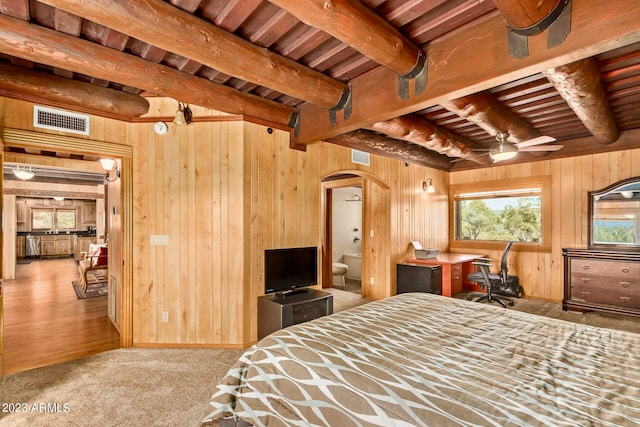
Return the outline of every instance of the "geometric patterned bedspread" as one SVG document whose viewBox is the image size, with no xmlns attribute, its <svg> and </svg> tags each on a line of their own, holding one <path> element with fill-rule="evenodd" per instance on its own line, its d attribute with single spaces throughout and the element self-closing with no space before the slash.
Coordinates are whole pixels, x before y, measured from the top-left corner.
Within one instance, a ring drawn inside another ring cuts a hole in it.
<svg viewBox="0 0 640 427">
<path fill-rule="evenodd" d="M 203 420 L 203 424 L 215 424 L 218 418 L 237 417 L 255 426 L 540 426 L 640 426 L 640 334 L 586 326 L 477 303 L 423 293 L 406 293 L 281 330 L 265 338 L 246 351 L 215 391 L 210 402 L 215 410 Z"/>
</svg>

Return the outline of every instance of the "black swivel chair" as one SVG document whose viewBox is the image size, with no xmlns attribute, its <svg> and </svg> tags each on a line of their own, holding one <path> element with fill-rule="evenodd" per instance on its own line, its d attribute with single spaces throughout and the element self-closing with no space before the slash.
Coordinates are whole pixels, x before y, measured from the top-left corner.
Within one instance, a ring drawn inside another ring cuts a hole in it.
<svg viewBox="0 0 640 427">
<path fill-rule="evenodd" d="M 480 283 L 481 288 L 487 288 L 487 293 L 477 293 L 468 295 L 466 300 L 472 300 L 477 297 L 476 303 L 485 301 L 489 302 L 496 301 L 506 308 L 505 301 L 510 305 L 514 305 L 512 297 L 523 297 L 523 292 L 522 288 L 519 284 L 519 277 L 508 275 L 508 265 L 507 267 L 508 254 L 514 241 L 509 241 L 501 258 L 501 269 L 499 273 L 491 273 L 490 270 L 492 259 L 479 258 L 479 261 L 472 263 L 480 269 L 468 275 L 467 280 Z"/>
</svg>

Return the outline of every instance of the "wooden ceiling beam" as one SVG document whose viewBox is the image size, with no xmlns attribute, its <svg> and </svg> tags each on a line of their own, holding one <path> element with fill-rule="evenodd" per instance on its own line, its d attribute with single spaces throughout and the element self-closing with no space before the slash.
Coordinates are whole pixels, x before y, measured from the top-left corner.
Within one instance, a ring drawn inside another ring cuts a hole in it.
<svg viewBox="0 0 640 427">
<path fill-rule="evenodd" d="M 544 71 L 543 73 L 551 82 L 562 97 L 568 104 L 585 126 L 598 141 L 604 144 L 614 143 L 619 137 L 619 133 L 614 116 L 609 106 L 606 92 L 600 80 L 600 72 L 594 59 L 589 58 Z"/>
<path fill-rule="evenodd" d="M 468 144 L 456 137 L 447 130 L 431 123 L 415 115 L 409 115 L 392 119 L 382 122 L 375 123 L 367 128 L 383 133 L 392 138 L 413 143 L 448 156 L 473 160 L 479 163 L 485 163 L 485 158 L 478 159 L 476 154 Z"/>
<path fill-rule="evenodd" d="M 240 114 L 261 119 L 265 122 L 289 129 L 296 117 L 296 109 L 291 107 L 212 82 L 196 76 L 87 41 L 33 25 L 21 20 L 0 15 L 0 51 L 6 54 L 103 79 L 137 87 L 160 96 L 167 96 L 184 102 L 234 114 Z"/>
<path fill-rule="evenodd" d="M 96 86 L 86 83 L 42 72 L 32 71 L 22 68 L 0 63 L 0 95 L 10 98 L 25 100 L 39 104 L 67 109 L 122 120 L 126 120 L 146 114 L 149 109 L 149 103 L 145 98 L 120 91 Z"/>
<path fill-rule="evenodd" d="M 496 7 L 504 17 L 510 27 L 518 29 L 526 29 L 538 24 L 554 10 L 562 0 L 492 0 Z"/>
<path fill-rule="evenodd" d="M 350 90 L 346 84 L 247 41 L 207 22 L 192 14 L 175 7 L 161 0 L 135 0 L 114 2 L 110 0 L 88 0 L 81 2 L 74 0 L 43 0 L 41 2 L 81 16 L 88 20 L 116 30 L 142 41 L 188 58 L 224 73 L 258 85 L 265 86 L 322 107 L 341 109 Z"/>
<path fill-rule="evenodd" d="M 332 1 L 320 0 L 269 0 L 270 2 L 287 11 L 303 22 L 312 27 L 320 29 L 348 45 L 379 64 L 383 65 L 400 75 L 407 75 L 419 72 L 423 65 L 420 60 L 421 49 L 415 45 L 391 24 L 372 11 L 359 1 L 355 0 Z"/>
<path fill-rule="evenodd" d="M 534 138 L 540 135 L 538 131 L 511 112 L 493 97 L 491 93 L 486 91 L 447 101 L 443 102 L 441 105 L 448 110 L 458 115 L 475 124 L 484 130 L 490 135 L 494 136 L 499 133 L 508 132 L 510 136 L 509 140 L 513 142 L 520 142 Z"/>
<path fill-rule="evenodd" d="M 405 162 L 447 171 L 451 169 L 453 165 L 446 156 L 438 154 L 433 151 L 419 145 L 409 143 L 393 139 L 365 130 L 359 130 L 328 139 L 327 142 L 356 149 L 374 154 L 399 160 Z"/>
<path fill-rule="evenodd" d="M 373 123 L 412 113 L 438 104 L 505 84 L 543 71 L 640 41 L 640 10 L 637 6 L 637 0 L 616 0 L 616 8 L 612 9 L 610 0 L 592 0 L 588 1 L 574 1 L 572 7 L 572 30 L 564 41 L 552 49 L 547 48 L 546 33 L 528 37 L 529 55 L 524 58 L 516 59 L 508 53 L 504 19 L 498 11 L 490 13 L 455 31 L 434 40 L 428 45 L 429 83 L 424 92 L 404 100 L 400 98 L 396 92 L 397 75 L 386 68 L 380 67 L 352 80 L 352 113 L 347 121 L 340 113 L 334 126 L 325 119 L 327 112 L 310 103 L 300 104 L 299 132 L 295 138 L 297 144 L 308 144 L 368 126 Z"/>
</svg>

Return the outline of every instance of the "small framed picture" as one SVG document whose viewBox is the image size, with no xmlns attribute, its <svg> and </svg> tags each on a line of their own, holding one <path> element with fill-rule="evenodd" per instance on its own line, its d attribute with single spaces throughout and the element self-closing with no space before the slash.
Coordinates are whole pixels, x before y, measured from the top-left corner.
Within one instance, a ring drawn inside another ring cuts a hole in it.
<svg viewBox="0 0 640 427">
<path fill-rule="evenodd" d="M 50 199 L 50 205 L 58 205 L 58 201 L 54 199 Z"/>
<path fill-rule="evenodd" d="M 38 205 L 42 205 L 44 204 L 44 200 L 42 199 L 35 199 L 35 204 Z"/>
<path fill-rule="evenodd" d="M 73 204 L 73 200 L 67 199 L 65 199 L 64 202 L 65 206 L 72 206 Z"/>
</svg>

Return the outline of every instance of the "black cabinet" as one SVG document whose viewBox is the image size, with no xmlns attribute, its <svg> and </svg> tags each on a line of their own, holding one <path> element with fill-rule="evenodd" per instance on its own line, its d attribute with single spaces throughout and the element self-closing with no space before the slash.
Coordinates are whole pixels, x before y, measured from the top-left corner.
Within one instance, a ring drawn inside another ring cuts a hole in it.
<svg viewBox="0 0 640 427">
<path fill-rule="evenodd" d="M 421 292 L 432 293 L 442 295 L 442 270 L 440 265 L 430 265 L 404 264 L 397 264 L 397 294 L 412 292 Z"/>
<path fill-rule="evenodd" d="M 318 318 L 333 313 L 333 294 L 315 290 L 308 290 L 305 292 L 287 295 L 273 294 L 266 295 L 258 298 L 258 339 L 261 339 L 273 332 L 286 327 Z"/>
</svg>

